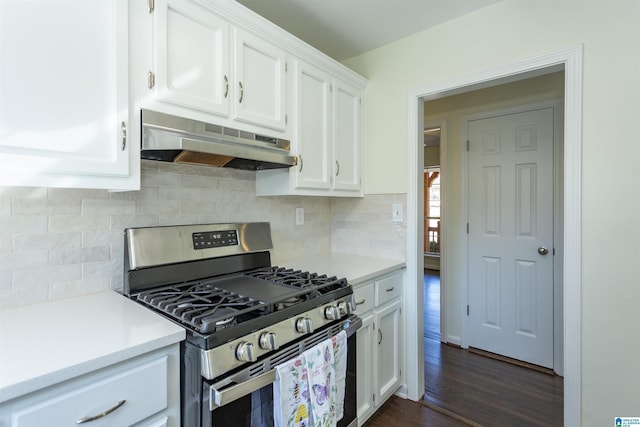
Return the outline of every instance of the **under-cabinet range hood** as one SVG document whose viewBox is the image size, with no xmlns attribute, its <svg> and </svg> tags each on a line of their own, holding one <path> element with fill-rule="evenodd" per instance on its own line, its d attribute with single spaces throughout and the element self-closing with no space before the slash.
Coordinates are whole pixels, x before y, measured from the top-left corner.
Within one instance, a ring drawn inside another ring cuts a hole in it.
<svg viewBox="0 0 640 427">
<path fill-rule="evenodd" d="M 213 124 L 143 109 L 141 114 L 142 126 L 141 158 L 146 159 L 180 163 L 196 164 L 250 170 L 286 168 L 297 164 L 297 157 L 289 155 L 290 141 L 282 139 L 270 137 Z"/>
</svg>

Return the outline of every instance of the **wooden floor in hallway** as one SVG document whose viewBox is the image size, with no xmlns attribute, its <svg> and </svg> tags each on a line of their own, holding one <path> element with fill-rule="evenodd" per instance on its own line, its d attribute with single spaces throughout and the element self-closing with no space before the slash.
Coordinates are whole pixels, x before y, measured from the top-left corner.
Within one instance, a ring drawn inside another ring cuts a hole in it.
<svg viewBox="0 0 640 427">
<path fill-rule="evenodd" d="M 393 397 L 366 423 L 364 427 L 401 426 L 440 426 L 444 427 L 470 425 L 491 427 L 532 426 L 554 427 L 563 425 L 563 378 L 547 374 L 469 352 L 463 349 L 443 344 L 440 340 L 440 284 L 438 272 L 426 271 L 424 280 L 425 394 L 422 404 Z"/>
</svg>

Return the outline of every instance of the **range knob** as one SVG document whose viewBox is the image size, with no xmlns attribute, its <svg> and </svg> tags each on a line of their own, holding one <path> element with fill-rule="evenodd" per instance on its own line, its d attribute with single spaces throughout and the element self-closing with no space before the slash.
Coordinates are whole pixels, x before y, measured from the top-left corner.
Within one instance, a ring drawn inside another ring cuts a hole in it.
<svg viewBox="0 0 640 427">
<path fill-rule="evenodd" d="M 343 301 L 338 304 L 338 309 L 341 315 L 346 315 L 350 314 L 354 311 L 352 301 Z"/>
<path fill-rule="evenodd" d="M 296 320 L 295 327 L 296 331 L 300 333 L 311 333 L 313 332 L 313 328 L 311 319 L 307 317 L 302 317 L 304 318 L 299 318 Z"/>
<path fill-rule="evenodd" d="M 336 320 L 340 318 L 340 313 L 338 307 L 334 306 L 326 306 L 324 310 L 324 317 L 328 320 Z"/>
<path fill-rule="evenodd" d="M 273 332 L 267 332 L 260 335 L 259 341 L 259 345 L 262 349 L 267 350 L 277 350 L 279 347 L 276 340 L 276 334 Z"/>
<path fill-rule="evenodd" d="M 241 342 L 237 347 L 235 353 L 236 353 L 236 357 L 239 361 L 250 362 L 256 361 L 256 358 L 253 347 L 253 344 L 248 342 Z"/>
</svg>

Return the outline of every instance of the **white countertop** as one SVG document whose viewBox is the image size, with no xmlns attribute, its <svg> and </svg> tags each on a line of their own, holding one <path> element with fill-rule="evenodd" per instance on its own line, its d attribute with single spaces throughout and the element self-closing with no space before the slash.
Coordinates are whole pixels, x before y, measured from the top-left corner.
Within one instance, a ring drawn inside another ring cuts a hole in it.
<svg viewBox="0 0 640 427">
<path fill-rule="evenodd" d="M 109 291 L 105 292 L 0 311 L 0 403 L 8 400 L 145 353 L 181 341 L 185 338 L 185 329 L 117 293 Z"/>
<path fill-rule="evenodd" d="M 287 260 L 280 263 L 284 267 L 334 276 L 341 278 L 346 278 L 349 283 L 354 286 L 373 278 L 404 267 L 406 266 L 406 262 L 402 260 L 338 253 L 323 254 Z"/>
</svg>

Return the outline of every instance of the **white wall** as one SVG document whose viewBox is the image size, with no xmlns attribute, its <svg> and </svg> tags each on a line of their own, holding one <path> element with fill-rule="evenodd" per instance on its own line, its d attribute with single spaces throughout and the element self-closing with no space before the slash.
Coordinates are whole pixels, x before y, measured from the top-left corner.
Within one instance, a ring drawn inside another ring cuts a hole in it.
<svg viewBox="0 0 640 427">
<path fill-rule="evenodd" d="M 496 4 L 345 62 L 350 67 L 370 80 L 366 95 L 366 164 L 365 189 L 368 194 L 406 193 L 407 141 L 407 96 L 409 90 L 501 67 L 521 60 L 583 44 L 582 215 L 582 423 L 585 427 L 611 425 L 615 416 L 638 414 L 640 410 L 640 331 L 640 283 L 638 267 L 640 260 L 640 198 L 638 164 L 640 149 L 635 123 L 640 114 L 640 84 L 640 1 L 504 0 Z"/>
</svg>

